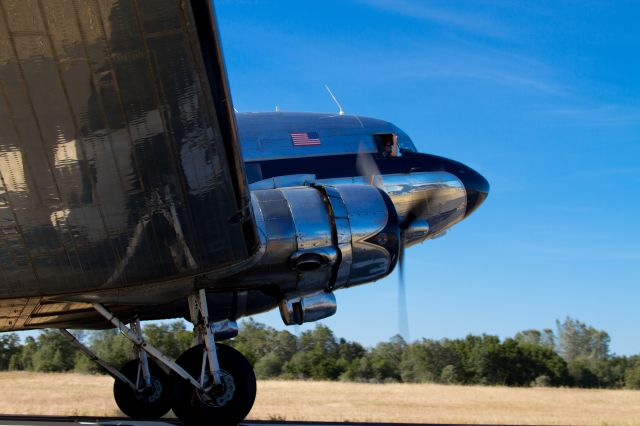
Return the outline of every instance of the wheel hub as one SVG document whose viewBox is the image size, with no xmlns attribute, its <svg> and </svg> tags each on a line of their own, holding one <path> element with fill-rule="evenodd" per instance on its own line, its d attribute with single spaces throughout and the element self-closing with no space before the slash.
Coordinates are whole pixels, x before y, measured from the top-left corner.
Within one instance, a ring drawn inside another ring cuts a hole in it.
<svg viewBox="0 0 640 426">
<path fill-rule="evenodd" d="M 151 383 L 151 387 L 147 387 L 135 393 L 136 398 L 140 401 L 150 403 L 154 402 L 160 398 L 162 394 L 163 387 L 160 381 L 156 378 L 152 377 Z"/>
<path fill-rule="evenodd" d="M 214 407 L 220 407 L 225 405 L 232 400 L 235 392 L 235 383 L 232 376 L 224 370 L 220 370 L 221 385 L 214 385 L 208 374 L 202 390 L 197 390 L 197 394 L 200 401 L 209 406 Z"/>
</svg>

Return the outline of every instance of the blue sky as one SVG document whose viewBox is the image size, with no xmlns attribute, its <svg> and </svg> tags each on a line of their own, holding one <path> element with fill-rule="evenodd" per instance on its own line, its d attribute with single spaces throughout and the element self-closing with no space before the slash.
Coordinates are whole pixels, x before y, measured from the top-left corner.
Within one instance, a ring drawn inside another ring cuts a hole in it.
<svg viewBox="0 0 640 426">
<path fill-rule="evenodd" d="M 278 104 L 283 111 L 336 111 L 322 84 L 329 84 L 348 112 L 387 119 L 410 134 L 419 150 L 456 159 L 476 168 L 490 181 L 492 191 L 486 203 L 467 220 L 453 228 L 446 236 L 407 251 L 407 285 L 411 338 L 461 337 L 471 332 L 509 336 L 523 329 L 553 327 L 556 319 L 572 316 L 610 333 L 612 351 L 619 354 L 640 353 L 638 302 L 640 298 L 640 220 L 640 43 L 640 4 L 631 2 L 462 2 L 430 2 L 418 0 L 296 1 L 219 0 L 216 4 L 234 102 L 239 111 L 270 111 Z M 376 283 L 338 292 L 338 314 L 324 322 L 340 336 L 372 345 L 397 333 L 397 274 Z M 275 312 L 255 318 L 281 329 L 279 315 Z"/>
</svg>

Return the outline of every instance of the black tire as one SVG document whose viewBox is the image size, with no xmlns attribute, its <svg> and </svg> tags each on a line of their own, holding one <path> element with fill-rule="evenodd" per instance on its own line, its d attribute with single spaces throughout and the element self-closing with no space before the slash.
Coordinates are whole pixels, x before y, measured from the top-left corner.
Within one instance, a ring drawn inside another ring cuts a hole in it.
<svg viewBox="0 0 640 426">
<path fill-rule="evenodd" d="M 195 387 L 174 372 L 170 373 L 171 395 L 171 402 L 174 413 L 180 420 L 189 425 L 198 425 L 235 426 L 247 416 L 251 409 L 255 400 L 256 392 L 256 379 L 252 368 L 247 359 L 235 349 L 225 345 L 217 344 L 216 347 L 218 359 L 223 378 L 223 386 L 215 393 L 206 394 L 198 391 Z M 199 345 L 187 350 L 175 361 L 194 378 L 200 379 L 203 356 L 205 349 L 204 345 Z"/>
<path fill-rule="evenodd" d="M 170 393 L 169 376 L 153 362 L 150 359 L 149 364 L 153 388 L 149 391 L 145 392 L 136 392 L 123 382 L 117 379 L 115 380 L 113 389 L 115 401 L 122 412 L 128 416 L 133 418 L 144 419 L 156 419 L 161 417 L 167 413 L 171 408 L 170 399 Z M 137 380 L 139 360 L 132 360 L 125 364 L 120 371 L 126 377 L 135 384 Z"/>
</svg>

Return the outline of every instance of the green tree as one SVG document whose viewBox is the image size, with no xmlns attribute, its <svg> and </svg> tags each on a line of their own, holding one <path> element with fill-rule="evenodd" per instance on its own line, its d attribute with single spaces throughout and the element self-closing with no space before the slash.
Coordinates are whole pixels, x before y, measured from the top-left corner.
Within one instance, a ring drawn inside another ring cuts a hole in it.
<svg viewBox="0 0 640 426">
<path fill-rule="evenodd" d="M 352 374 L 358 366 L 359 361 L 367 354 L 367 350 L 360 344 L 356 342 L 350 342 L 343 339 L 338 340 L 337 359 L 336 363 L 338 370 L 341 372 L 339 376 L 340 380 L 355 380 Z"/>
<path fill-rule="evenodd" d="M 317 324 L 314 330 L 303 332 L 300 338 L 300 349 L 289 361 L 284 364 L 283 371 L 287 377 L 300 378 L 309 378 L 319 380 L 335 380 L 344 372 L 338 362 L 339 348 L 332 331 L 327 327 L 321 324 Z"/>
<path fill-rule="evenodd" d="M 564 322 L 557 321 L 558 337 L 557 351 L 567 362 L 570 375 L 574 385 L 582 387 L 603 387 L 613 381 L 618 381 L 613 376 L 613 372 L 608 366 L 610 336 L 606 332 L 587 325 L 580 321 L 567 317 Z"/>
<path fill-rule="evenodd" d="M 33 360 L 35 355 L 38 350 L 38 344 L 35 338 L 31 336 L 27 336 L 23 345 L 21 346 L 20 351 L 13 356 L 10 361 L 10 369 L 15 370 L 23 370 L 34 371 L 34 364 Z"/>
<path fill-rule="evenodd" d="M 514 339 L 521 343 L 540 346 L 548 347 L 554 349 L 556 345 L 556 337 L 553 330 L 549 329 L 539 330 L 532 329 L 519 332 L 514 336 Z"/>
<path fill-rule="evenodd" d="M 404 352 L 400 366 L 401 374 L 401 378 L 403 382 L 440 382 L 442 379 L 442 372 L 445 367 L 451 366 L 446 377 L 446 382 L 449 383 L 455 382 L 455 365 L 459 365 L 460 361 L 457 352 L 451 347 L 447 347 L 441 342 L 423 339 L 422 341 L 415 342 L 407 346 Z"/>
<path fill-rule="evenodd" d="M 640 365 L 637 365 L 626 370 L 625 375 L 625 387 L 628 389 L 640 389 Z"/>
<path fill-rule="evenodd" d="M 293 356 L 298 351 L 298 342 L 297 337 L 285 330 L 281 331 L 276 331 L 274 330 L 270 339 L 269 349 L 269 353 L 275 355 L 281 365 L 281 366 Z"/>
<path fill-rule="evenodd" d="M 248 319 L 240 324 L 240 328 L 238 336 L 231 341 L 231 345 L 241 352 L 249 361 L 253 366 L 260 359 L 270 352 L 272 348 L 272 344 L 271 339 L 274 333 L 274 329 L 263 324 L 259 323 L 252 319 Z"/>
<path fill-rule="evenodd" d="M 484 384 L 497 384 L 506 385 L 515 384 L 518 380 L 512 376 L 515 369 L 513 364 L 518 364 L 520 360 L 520 356 L 517 352 L 518 346 L 510 343 L 508 346 L 502 346 L 497 336 L 482 335 L 475 343 L 471 349 L 470 365 L 473 370 L 476 382 Z"/>
<path fill-rule="evenodd" d="M 457 382 L 457 375 L 456 370 L 454 365 L 446 365 L 442 370 L 440 379 L 441 383 L 448 384 L 453 384 Z"/>
<path fill-rule="evenodd" d="M 37 342 L 37 349 L 32 357 L 33 369 L 37 371 L 48 372 L 63 372 L 72 370 L 74 368 L 77 349 L 71 345 L 67 339 L 57 330 L 43 330 L 38 337 Z"/>
<path fill-rule="evenodd" d="M 344 381 L 348 381 L 365 382 L 375 381 L 372 367 L 370 358 L 367 352 L 361 357 L 353 360 L 350 364 L 348 368 L 341 374 L 340 379 Z"/>
<path fill-rule="evenodd" d="M 556 321 L 558 340 L 558 352 L 567 362 L 571 362 L 575 360 L 605 360 L 609 354 L 610 337 L 606 332 L 587 325 L 577 320 L 567 317 L 564 322 Z"/>
<path fill-rule="evenodd" d="M 520 347 L 524 356 L 523 367 L 527 373 L 523 380 L 522 385 L 535 382 L 540 377 L 547 377 L 539 380 L 539 385 L 565 386 L 570 384 L 569 374 L 567 364 L 551 347 L 545 344 L 530 344 L 519 342 Z"/>
<path fill-rule="evenodd" d="M 280 375 L 282 371 L 283 364 L 276 354 L 270 352 L 256 362 L 254 370 L 257 378 L 260 379 L 267 379 L 274 378 Z"/>
<path fill-rule="evenodd" d="M 14 358 L 20 353 L 21 349 L 20 340 L 17 334 L 13 333 L 8 334 L 0 335 L 0 370 L 5 370 L 9 369 L 12 358 Z"/>
<path fill-rule="evenodd" d="M 245 355 L 251 364 L 255 367 L 257 375 L 262 378 L 268 378 L 280 376 L 283 372 L 283 367 L 294 355 L 298 350 L 298 340 L 294 335 L 287 331 L 279 331 L 250 319 L 241 323 L 239 335 L 228 343 Z M 292 377 L 293 373 L 290 370 L 287 374 Z"/>
<path fill-rule="evenodd" d="M 177 359 L 178 356 L 194 345 L 194 339 L 193 332 L 186 329 L 184 321 L 175 321 L 175 322 L 160 324 L 148 324 L 143 329 L 143 333 L 147 342 L 161 351 L 171 359 Z"/>
<path fill-rule="evenodd" d="M 95 352 L 97 356 L 108 362 L 116 368 L 120 369 L 126 362 L 137 358 L 137 353 L 132 343 L 126 338 L 116 329 L 93 331 L 89 337 L 89 347 Z M 98 367 L 93 367 L 97 369 Z"/>
<path fill-rule="evenodd" d="M 391 338 L 389 342 L 383 342 L 376 345 L 370 353 L 369 358 L 373 376 L 372 378 L 379 382 L 388 381 L 401 381 L 401 364 L 404 352 L 407 345 L 403 338 L 399 334 Z"/>
</svg>

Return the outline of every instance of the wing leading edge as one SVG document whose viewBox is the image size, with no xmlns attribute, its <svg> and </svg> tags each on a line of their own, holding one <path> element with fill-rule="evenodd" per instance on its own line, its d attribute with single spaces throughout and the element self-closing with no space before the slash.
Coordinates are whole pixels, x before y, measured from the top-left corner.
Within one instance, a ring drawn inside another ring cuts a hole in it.
<svg viewBox="0 0 640 426">
<path fill-rule="evenodd" d="M 0 0 L 0 331 L 29 327 L 29 313 L 37 309 L 39 297 L 131 287 L 141 284 L 173 280 L 221 270 L 246 262 L 258 247 L 255 225 L 249 209 L 249 196 L 243 169 L 229 89 L 212 5 L 206 0 L 95 0 L 30 2 Z"/>
</svg>

